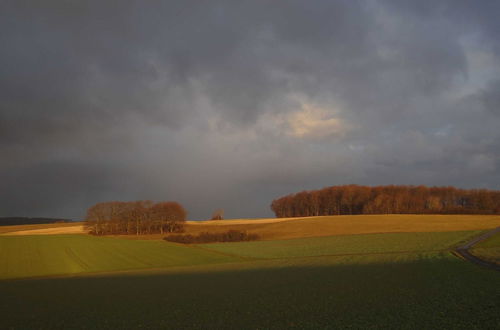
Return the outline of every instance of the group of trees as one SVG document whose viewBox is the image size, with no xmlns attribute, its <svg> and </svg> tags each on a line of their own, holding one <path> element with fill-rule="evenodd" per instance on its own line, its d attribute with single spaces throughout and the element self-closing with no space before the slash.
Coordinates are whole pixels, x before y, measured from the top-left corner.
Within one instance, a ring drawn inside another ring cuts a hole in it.
<svg viewBox="0 0 500 330">
<path fill-rule="evenodd" d="M 175 232 L 181 232 L 185 223 L 187 212 L 179 203 L 170 201 L 154 203 L 150 201 L 118 202 L 100 202 L 88 209 L 86 218 L 84 224 L 85 228 L 92 234 L 96 235 L 119 234 L 126 234 L 133 235 Z"/>
<path fill-rule="evenodd" d="M 306 191 L 288 195 L 272 201 L 271 208 L 277 217 L 289 217 L 335 215 L 370 214 L 423 214 L 427 213 L 440 214 L 500 214 L 500 191 L 496 191 L 481 189 L 474 189 L 468 190 L 449 187 L 403 186 L 379 186 L 373 187 L 353 185 L 343 185 L 324 188 L 320 190 Z"/>
</svg>

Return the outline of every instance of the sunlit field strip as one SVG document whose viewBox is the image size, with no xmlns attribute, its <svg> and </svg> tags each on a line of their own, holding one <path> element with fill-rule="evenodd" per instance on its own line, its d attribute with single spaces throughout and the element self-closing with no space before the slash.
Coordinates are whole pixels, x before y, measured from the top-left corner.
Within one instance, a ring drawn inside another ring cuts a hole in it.
<svg viewBox="0 0 500 330">
<path fill-rule="evenodd" d="M 481 231 L 460 231 L 458 232 L 403 233 L 348 235 L 308 238 L 301 238 L 286 240 L 264 241 L 229 243 L 221 243 L 203 244 L 199 246 L 209 250 L 222 252 L 238 256 L 254 258 L 280 258 L 301 257 L 325 255 L 364 254 L 370 254 L 398 252 L 404 253 L 445 250 L 477 234 Z"/>
</svg>

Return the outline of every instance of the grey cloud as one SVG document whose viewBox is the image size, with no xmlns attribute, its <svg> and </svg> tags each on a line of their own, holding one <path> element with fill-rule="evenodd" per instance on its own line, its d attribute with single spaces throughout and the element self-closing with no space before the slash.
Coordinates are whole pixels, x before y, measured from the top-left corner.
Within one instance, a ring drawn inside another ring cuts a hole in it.
<svg viewBox="0 0 500 330">
<path fill-rule="evenodd" d="M 500 80 L 497 80 L 490 83 L 486 88 L 482 90 L 478 96 L 486 109 L 492 113 L 500 116 Z"/>
<path fill-rule="evenodd" d="M 498 62 L 500 45 L 497 2 L 443 1 L 325 1 L 276 3 L 265 1 L 109 1 L 101 2 L 43 1 L 5 1 L 0 12 L 0 134 L 1 176 L 7 184 L 0 188 L 0 210 L 3 214 L 82 216 L 87 206 L 103 199 L 177 199 L 188 207 L 193 218 L 205 218 L 214 208 L 225 207 L 229 217 L 271 215 L 267 205 L 276 196 L 298 190 L 345 183 L 376 184 L 392 183 L 435 184 L 497 188 L 500 183 L 498 79 L 475 74 L 467 56 L 472 43 Z M 345 128 L 341 134 L 322 134 L 314 140 L 287 134 L 287 120 L 305 104 L 319 107 Z"/>
<path fill-rule="evenodd" d="M 3 184 L 0 193 L 2 212 L 4 216 L 32 216 L 37 213 L 46 216 L 79 218 L 83 212 L 74 206 L 91 203 L 98 199 L 113 200 L 116 193 L 109 190 L 110 186 L 115 189 L 126 187 L 120 169 L 112 168 L 103 164 L 97 165 L 83 161 L 74 162 L 68 161 L 39 161 L 31 159 L 22 164 L 18 162 L 17 167 L 1 172 L 0 178 Z"/>
</svg>

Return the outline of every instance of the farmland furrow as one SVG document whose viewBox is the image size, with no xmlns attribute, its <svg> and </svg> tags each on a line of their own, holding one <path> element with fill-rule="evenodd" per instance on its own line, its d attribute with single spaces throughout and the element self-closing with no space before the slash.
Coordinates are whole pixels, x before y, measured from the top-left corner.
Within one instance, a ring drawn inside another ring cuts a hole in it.
<svg viewBox="0 0 500 330">
<path fill-rule="evenodd" d="M 90 269 L 89 265 L 80 258 L 70 247 L 66 247 L 65 250 L 65 251 L 69 258 L 77 263 L 83 270 L 87 270 Z"/>
</svg>

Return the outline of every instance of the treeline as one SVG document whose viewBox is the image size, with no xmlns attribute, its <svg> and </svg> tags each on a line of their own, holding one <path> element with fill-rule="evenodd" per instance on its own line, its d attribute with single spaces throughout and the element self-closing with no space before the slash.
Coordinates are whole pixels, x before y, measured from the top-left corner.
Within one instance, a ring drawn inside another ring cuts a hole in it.
<svg viewBox="0 0 500 330">
<path fill-rule="evenodd" d="M 0 226 L 18 225 L 37 224 L 65 223 L 72 222 L 72 221 L 68 219 L 48 218 L 37 217 L 33 218 L 27 217 L 0 217 Z"/>
<path fill-rule="evenodd" d="M 346 185 L 342 186 L 334 186 L 312 191 L 305 191 L 285 196 L 272 201 L 271 208 L 277 217 L 294 217 L 332 215 L 380 214 L 500 214 L 500 191 L 480 189 L 459 189 L 452 187 L 400 186 L 378 186 L 374 187 L 354 185 Z"/>
<path fill-rule="evenodd" d="M 172 242 L 187 244 L 198 243 L 228 242 L 233 242 L 250 241 L 259 239 L 259 235 L 255 234 L 248 234 L 246 231 L 230 230 L 229 231 L 216 233 L 203 232 L 198 235 L 184 234 L 186 235 L 170 235 L 165 237 L 164 240 Z"/>
<path fill-rule="evenodd" d="M 170 201 L 154 203 L 150 201 L 135 201 L 133 202 L 106 202 L 98 203 L 88 209 L 84 225 L 90 234 L 98 235 L 119 234 L 135 235 L 174 232 L 182 232 L 187 214 L 186 210 L 179 203 Z"/>
</svg>

